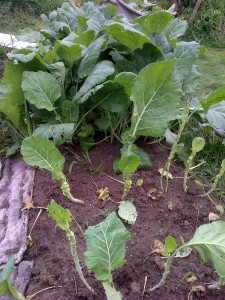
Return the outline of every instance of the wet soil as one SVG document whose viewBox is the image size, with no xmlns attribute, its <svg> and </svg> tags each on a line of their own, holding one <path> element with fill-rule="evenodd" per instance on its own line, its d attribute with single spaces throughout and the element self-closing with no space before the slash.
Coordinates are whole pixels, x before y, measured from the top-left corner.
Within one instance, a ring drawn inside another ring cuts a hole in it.
<svg viewBox="0 0 225 300">
<path fill-rule="evenodd" d="M 216 280 L 216 274 L 210 263 L 203 264 L 195 250 L 187 258 L 174 260 L 172 265 L 171 272 L 165 285 L 151 293 L 149 289 L 160 281 L 163 271 L 163 265 L 165 261 L 157 254 L 150 254 L 154 240 L 159 240 L 163 242 L 168 235 L 174 236 L 179 244 L 181 235 L 186 242 L 192 237 L 197 227 L 209 222 L 208 218 L 209 212 L 216 212 L 209 200 L 199 196 L 204 192 L 190 180 L 189 182 L 189 191 L 186 195 L 182 189 L 183 169 L 174 163 L 171 169 L 174 179 L 169 181 L 169 191 L 162 195 L 155 193 L 160 187 L 160 176 L 157 170 L 163 166 L 168 155 L 167 146 L 151 145 L 143 141 L 138 144 L 149 154 L 153 164 L 152 169 L 138 171 L 133 178 L 134 185 L 127 198 L 132 200 L 138 212 L 138 217 L 135 225 L 125 225 L 132 234 L 132 239 L 126 246 L 126 264 L 112 274 L 117 289 L 122 293 L 124 300 L 136 300 L 140 299 L 163 300 L 170 299 L 174 300 L 197 299 L 196 295 L 190 292 L 193 286 L 206 286 L 206 295 L 202 298 L 206 300 L 213 299 L 223 300 L 225 289 L 212 291 L 207 288 L 207 284 Z M 62 286 L 44 292 L 36 296 L 36 300 L 72 300 L 76 299 L 99 300 L 106 299 L 101 283 L 96 280 L 93 275 L 85 266 L 83 260 L 83 255 L 85 251 L 85 243 L 83 235 L 74 222 L 71 227 L 76 234 L 79 255 L 85 277 L 97 294 L 91 294 L 80 281 L 74 266 L 70 252 L 69 244 L 62 230 L 55 227 L 55 222 L 48 218 L 47 213 L 43 210 L 32 232 L 33 246 L 27 249 L 24 260 L 34 260 L 35 265 L 32 271 L 32 278 L 27 290 L 27 296 L 50 286 Z M 53 199 L 65 208 L 69 208 L 83 231 L 89 226 L 97 224 L 104 219 L 104 215 L 111 210 L 117 211 L 119 205 L 110 201 L 104 203 L 98 199 L 97 189 L 108 187 L 113 201 L 120 201 L 124 185 L 112 179 L 122 180 L 120 175 L 113 175 L 113 160 L 119 156 L 121 144 L 117 143 L 104 143 L 99 146 L 92 148 L 89 153 L 91 164 L 87 161 L 73 163 L 72 173 L 68 176 L 72 192 L 75 197 L 86 200 L 84 205 L 75 204 L 68 201 L 62 194 L 58 184 L 51 179 L 51 175 L 46 171 L 36 170 L 33 198 L 35 206 L 45 206 Z M 79 148 L 79 146 L 70 146 L 60 149 L 66 158 L 65 174 L 67 174 L 72 162 L 76 160 L 71 151 L 83 158 L 83 154 Z M 35 209 L 28 212 L 30 221 L 30 229 L 39 211 Z M 186 274 L 196 275 L 197 281 L 188 284 L 185 279 Z M 134 184 L 140 178 L 144 180 L 143 186 L 138 187 Z"/>
</svg>

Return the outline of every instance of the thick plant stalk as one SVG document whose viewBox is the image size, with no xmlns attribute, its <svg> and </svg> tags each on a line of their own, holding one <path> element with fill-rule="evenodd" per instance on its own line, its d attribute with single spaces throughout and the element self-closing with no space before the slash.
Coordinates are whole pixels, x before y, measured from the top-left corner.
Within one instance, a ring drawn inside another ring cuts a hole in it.
<svg viewBox="0 0 225 300">
<path fill-rule="evenodd" d="M 88 289 L 93 293 L 94 293 L 94 291 L 87 282 L 84 277 L 80 264 L 77 252 L 76 241 L 74 233 L 70 230 L 69 229 L 66 231 L 66 235 L 70 243 L 71 251 L 72 256 L 76 267 L 76 269 L 81 280 Z"/>
<path fill-rule="evenodd" d="M 73 202 L 81 204 L 84 204 L 84 201 L 73 197 L 73 195 L 71 193 L 69 185 L 67 181 L 66 180 L 65 178 L 64 180 L 60 180 L 61 185 L 61 189 L 63 193 L 67 198 Z"/>
</svg>

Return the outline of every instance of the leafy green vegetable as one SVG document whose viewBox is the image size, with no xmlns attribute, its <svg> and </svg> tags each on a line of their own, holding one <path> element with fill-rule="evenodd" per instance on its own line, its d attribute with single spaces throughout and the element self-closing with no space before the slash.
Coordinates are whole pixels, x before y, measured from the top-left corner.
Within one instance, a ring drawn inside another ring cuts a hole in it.
<svg viewBox="0 0 225 300">
<path fill-rule="evenodd" d="M 77 271 L 80 278 L 87 288 L 92 292 L 94 292 L 92 288 L 90 286 L 85 279 L 83 275 L 82 268 L 81 268 L 77 251 L 76 241 L 74 233 L 70 230 L 70 226 L 69 224 L 72 220 L 72 216 L 70 211 L 69 209 L 65 209 L 59 205 L 53 200 L 51 200 L 51 203 L 47 206 L 48 211 L 48 215 L 55 221 L 56 221 L 57 226 L 64 230 L 66 234 L 66 236 L 70 243 L 71 254 L 73 258 L 76 268 Z"/>
<path fill-rule="evenodd" d="M 63 173 L 63 169 L 65 160 L 64 156 L 62 155 L 52 142 L 44 138 L 40 137 L 32 136 L 34 137 L 29 137 L 24 139 L 22 143 L 21 149 L 21 153 L 26 163 L 33 166 L 48 170 L 52 174 L 55 179 L 59 181 L 61 185 L 61 189 L 64 195 L 74 202 L 83 204 L 83 201 L 75 198 L 71 194 L 69 185 L 65 176 Z"/>
<path fill-rule="evenodd" d="M 186 248 L 191 247 L 195 248 L 200 255 L 201 259 L 205 262 L 212 261 L 212 262 L 219 277 L 219 280 L 217 285 L 215 285 L 217 289 L 221 286 L 219 283 L 224 283 L 225 275 L 225 222 L 221 221 L 216 221 L 210 224 L 201 225 L 196 231 L 192 239 L 188 242 L 177 248 L 174 238 L 168 236 L 167 243 L 167 248 L 169 245 L 169 252 L 173 252 L 167 259 L 165 271 L 161 280 L 159 284 L 150 289 L 152 291 L 160 287 L 165 283 L 166 279 L 169 274 L 172 260 L 181 250 Z"/>
<path fill-rule="evenodd" d="M 87 247 L 87 250 L 84 255 L 86 265 L 95 275 L 96 279 L 103 281 L 107 281 L 111 284 L 112 280 L 112 276 L 111 272 L 116 269 L 120 267 L 124 264 L 125 250 L 125 246 L 127 241 L 131 240 L 131 235 L 126 229 L 120 219 L 117 218 L 115 212 L 111 212 L 108 216 L 104 221 L 99 224 L 95 226 L 91 226 L 86 230 L 85 235 Z"/>
<path fill-rule="evenodd" d="M 137 216 L 137 212 L 135 207 L 133 203 L 130 201 L 123 201 L 119 206 L 119 208 L 118 213 L 121 218 L 128 222 L 128 224 L 134 224 L 136 220 Z"/>
</svg>

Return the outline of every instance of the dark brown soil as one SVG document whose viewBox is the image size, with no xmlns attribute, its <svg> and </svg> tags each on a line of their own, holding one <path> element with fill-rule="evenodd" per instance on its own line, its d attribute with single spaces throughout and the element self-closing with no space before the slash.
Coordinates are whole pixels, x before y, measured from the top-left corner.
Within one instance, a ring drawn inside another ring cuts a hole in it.
<svg viewBox="0 0 225 300">
<path fill-rule="evenodd" d="M 113 273 L 114 282 L 117 288 L 123 295 L 123 300 L 134 300 L 141 299 L 162 300 L 170 299 L 177 300 L 187 299 L 192 286 L 199 285 L 206 286 L 206 294 L 202 299 L 224 299 L 225 289 L 214 291 L 207 289 L 207 283 L 212 283 L 216 278 L 216 274 L 210 263 L 204 265 L 194 250 L 188 258 L 174 260 L 169 277 L 164 286 L 150 293 L 148 289 L 158 283 L 163 273 L 162 266 L 164 260 L 155 254 L 149 255 L 154 240 L 159 240 L 163 242 L 168 235 L 173 235 L 180 244 L 180 235 L 187 241 L 192 237 L 197 227 L 208 222 L 208 214 L 215 211 L 209 200 L 199 196 L 203 192 L 193 182 L 189 182 L 189 193 L 185 194 L 182 190 L 182 168 L 174 165 L 171 169 L 174 179 L 170 181 L 168 193 L 160 197 L 153 197 L 149 196 L 149 190 L 153 188 L 159 189 L 159 177 L 158 169 L 163 166 L 168 154 L 168 148 L 155 145 L 150 145 L 141 141 L 140 146 L 149 153 L 153 164 L 151 169 L 137 172 L 133 178 L 134 184 L 139 177 L 145 181 L 141 187 L 133 186 L 128 198 L 133 200 L 138 212 L 138 217 L 134 226 L 126 225 L 133 236 L 132 240 L 127 244 L 126 261 L 125 265 Z M 38 295 L 35 299 L 46 300 L 51 299 L 55 300 L 94 299 L 99 300 L 106 299 L 101 283 L 96 280 L 91 272 L 87 270 L 83 262 L 83 254 L 85 250 L 85 243 L 81 231 L 76 227 L 75 222 L 71 225 L 76 234 L 79 254 L 85 277 L 96 293 L 95 295 L 90 293 L 81 282 L 78 276 L 71 257 L 69 245 L 63 231 L 55 227 L 55 223 L 47 217 L 47 213 L 43 211 L 34 228 L 32 234 L 34 245 L 28 249 L 24 259 L 35 260 L 35 266 L 32 272 L 32 278 L 27 290 L 27 296 L 52 285 L 63 287 L 49 290 Z M 68 177 L 73 195 L 85 201 L 85 205 L 71 203 L 62 195 L 57 182 L 51 180 L 51 175 L 47 171 L 37 170 L 35 180 L 33 199 L 36 206 L 46 206 L 52 198 L 64 207 L 69 208 L 83 230 L 89 225 L 94 225 L 103 220 L 102 214 L 108 210 L 117 210 L 117 204 L 110 201 L 105 204 L 104 208 L 100 208 L 102 203 L 98 198 L 97 189 L 109 187 L 111 198 L 115 201 L 120 201 L 123 189 L 123 185 L 108 176 L 121 180 L 121 176 L 114 176 L 112 166 L 114 159 L 120 155 L 120 144 L 103 143 L 89 151 L 91 163 L 86 162 L 74 164 L 72 174 Z M 64 147 L 61 152 L 66 156 L 65 174 L 71 163 L 76 158 Z M 183 279 L 188 272 L 197 276 L 197 281 L 193 283 L 188 283 Z M 30 226 L 31 228 L 39 210 L 30 210 Z M 77 155 L 83 155 L 78 146 L 70 147 Z M 192 293 L 189 299 L 198 299 Z M 147 282 L 144 290 L 144 283 L 147 278 Z"/>
</svg>

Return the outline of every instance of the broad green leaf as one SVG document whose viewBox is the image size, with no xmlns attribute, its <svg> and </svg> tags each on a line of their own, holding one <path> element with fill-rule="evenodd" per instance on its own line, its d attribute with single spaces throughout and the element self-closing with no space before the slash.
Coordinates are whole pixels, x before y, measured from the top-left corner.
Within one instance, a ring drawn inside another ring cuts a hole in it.
<svg viewBox="0 0 225 300">
<path fill-rule="evenodd" d="M 5 85 L 9 84 L 10 86 L 10 90 L 8 94 L 7 92 L 6 98 L 8 103 L 14 104 L 18 106 L 23 105 L 24 105 L 24 96 L 23 92 L 21 88 L 22 76 L 23 72 L 27 69 L 26 65 L 22 63 L 14 64 L 10 62 L 6 64 L 4 71 L 3 76 L 1 83 Z"/>
<path fill-rule="evenodd" d="M 103 14 L 99 11 L 95 13 L 88 19 L 87 23 L 88 29 L 89 30 L 95 30 L 93 31 L 97 34 L 96 35 L 104 28 L 102 28 L 105 21 L 105 18 Z"/>
<path fill-rule="evenodd" d="M 86 93 L 79 99 L 79 103 L 83 103 L 88 100 L 91 96 L 93 96 L 96 92 L 104 87 L 104 83 L 99 85 L 98 85 L 93 88 Z"/>
<path fill-rule="evenodd" d="M 93 42 L 95 38 L 95 34 L 93 30 L 87 30 L 89 31 L 82 32 L 79 36 L 74 39 L 74 41 L 75 43 L 83 45 L 87 47 Z"/>
<path fill-rule="evenodd" d="M 107 81 L 101 88 L 97 90 L 93 96 L 91 98 L 92 101 L 97 103 L 98 101 L 100 105 L 100 106 L 109 112 L 113 112 L 118 113 L 122 111 L 125 107 L 127 107 L 130 101 L 122 86 L 112 81 Z"/>
<path fill-rule="evenodd" d="M 132 224 L 132 225 L 136 222 L 137 216 L 138 215 L 136 209 L 134 205 L 131 201 L 125 201 L 119 205 L 119 208 L 118 213 L 121 218 L 127 222 L 129 223 L 127 224 Z"/>
<path fill-rule="evenodd" d="M 74 44 L 72 46 L 68 46 L 61 44 L 59 43 L 61 42 L 56 41 L 54 48 L 55 51 L 60 58 L 64 60 L 71 66 L 72 64 L 82 58 L 82 49 L 80 45 Z"/>
<path fill-rule="evenodd" d="M 72 32 L 64 38 L 60 40 L 60 44 L 68 46 L 70 46 L 74 45 L 75 38 L 79 36 L 75 33 L 73 32 Z M 56 41 L 57 43 L 59 42 L 57 41 Z"/>
<path fill-rule="evenodd" d="M 47 207 L 48 212 L 48 216 L 52 218 L 55 222 L 56 221 L 57 226 L 61 228 L 62 230 L 66 230 L 69 229 L 69 224 L 72 220 L 72 216 L 70 210 L 68 209 L 66 209 L 59 205 L 52 199 L 50 203 Z"/>
<path fill-rule="evenodd" d="M 30 165 L 32 166 L 41 168 L 50 171 L 53 175 L 57 173 L 58 172 L 62 172 L 65 160 L 64 156 L 62 155 L 53 143 L 46 139 L 41 137 L 32 136 L 32 137 L 25 138 L 22 143 L 21 149 L 21 153 L 25 162 Z"/>
<path fill-rule="evenodd" d="M 95 144 L 94 138 L 92 137 L 88 137 L 90 136 L 83 138 L 79 138 L 79 141 L 81 149 L 86 152 L 87 151 Z"/>
<path fill-rule="evenodd" d="M 54 111 L 54 103 L 61 95 L 61 89 L 59 84 L 55 78 L 51 74 L 42 71 L 34 72 L 25 71 L 23 74 L 22 86 L 23 92 L 24 90 L 24 95 L 28 102 L 34 105 L 40 109 L 45 109 L 49 111 Z"/>
<path fill-rule="evenodd" d="M 163 31 L 162 33 L 170 40 L 174 40 L 185 34 L 186 30 L 188 26 L 187 21 L 176 18 L 173 18 L 173 19 L 169 24 Z"/>
<path fill-rule="evenodd" d="M 102 282 L 107 298 L 107 300 L 122 300 L 122 296 L 120 292 L 116 291 L 117 290 L 113 287 L 106 281 L 104 283 L 104 281 Z"/>
<path fill-rule="evenodd" d="M 165 28 L 173 19 L 173 17 L 171 13 L 167 12 L 159 11 L 161 12 L 149 13 L 146 15 L 136 18 L 130 22 L 133 24 L 139 24 L 143 33 L 147 35 L 156 34 L 160 34 Z"/>
<path fill-rule="evenodd" d="M 126 242 L 131 239 L 131 235 L 126 229 L 121 220 L 116 216 L 115 212 L 111 212 L 108 216 L 104 221 L 95 226 L 91 226 L 86 230 L 85 235 L 86 242 L 87 246 L 87 250 L 84 255 L 85 262 L 87 266 L 94 274 L 97 279 L 103 281 L 111 280 L 112 277 L 111 272 L 116 269 L 120 267 L 124 264 L 125 252 L 125 248 Z"/>
<path fill-rule="evenodd" d="M 56 146 L 60 146 L 61 145 L 68 140 L 70 140 L 72 137 L 74 129 L 74 125 L 73 123 L 69 123 L 67 124 L 58 124 L 56 125 L 42 124 L 34 131 L 32 135 L 34 136 L 38 136 L 49 140 L 53 142 Z"/>
<path fill-rule="evenodd" d="M 76 30 L 77 34 L 79 35 L 85 31 L 87 30 L 87 22 L 88 18 L 83 17 L 85 16 L 79 15 L 78 14 L 77 20 L 78 22 Z"/>
<path fill-rule="evenodd" d="M 25 42 L 34 43 L 38 43 L 42 40 L 43 36 L 42 37 L 41 32 L 32 30 L 33 29 L 26 28 L 24 29 L 19 29 L 16 35 L 17 40 Z"/>
<path fill-rule="evenodd" d="M 134 107 L 131 124 L 130 132 L 132 136 L 153 136 L 155 137 L 164 135 L 168 126 L 168 123 L 176 118 L 181 97 L 181 85 L 176 79 L 174 69 L 175 61 L 171 60 L 172 61 L 167 61 L 150 64 L 143 69 L 138 75 L 131 94 L 131 99 L 134 103 Z"/>
<path fill-rule="evenodd" d="M 115 82 L 119 83 L 122 87 L 123 86 L 126 93 L 129 97 L 130 97 L 132 89 L 137 77 L 137 75 L 131 72 L 121 72 L 123 73 L 119 73 L 115 78 Z"/>
<path fill-rule="evenodd" d="M 98 128 L 100 131 L 105 131 L 109 128 L 110 124 L 110 120 L 105 118 L 106 117 L 103 117 L 99 119 L 96 119 L 94 123 Z"/>
<path fill-rule="evenodd" d="M 197 70 L 197 66 L 195 65 L 193 65 L 190 71 L 188 77 L 184 79 L 182 89 L 184 94 L 191 94 L 195 92 L 197 85 L 197 80 L 201 75 Z"/>
<path fill-rule="evenodd" d="M 77 122 L 79 118 L 79 106 L 75 103 L 69 100 L 64 100 L 61 106 L 62 112 L 62 114 L 64 122 L 68 122 L 70 123 Z"/>
<path fill-rule="evenodd" d="M 217 104 L 222 101 L 225 100 L 225 86 L 220 88 L 219 88 L 213 92 L 208 96 L 206 100 L 202 100 L 201 103 L 204 108 L 207 109 L 211 106 L 215 104 Z"/>
<path fill-rule="evenodd" d="M 204 148 L 205 144 L 205 139 L 201 137 L 195 137 L 192 142 L 192 152 L 195 153 L 199 152 Z"/>
<path fill-rule="evenodd" d="M 173 237 L 169 235 L 169 237 L 168 235 L 165 241 L 165 244 L 162 254 L 167 257 L 171 255 L 170 254 L 176 250 L 177 249 L 177 245 L 176 241 Z"/>
<path fill-rule="evenodd" d="M 140 158 L 139 155 L 135 154 L 134 152 L 130 151 L 127 150 L 126 152 L 122 153 L 121 159 L 119 161 L 119 168 L 122 173 L 123 173 L 123 177 L 126 181 L 126 179 L 130 179 L 131 174 L 138 170 L 137 169 L 140 162 Z"/>
<path fill-rule="evenodd" d="M 152 163 L 150 159 L 148 154 L 142 149 L 133 144 L 132 143 L 131 149 L 134 154 L 138 155 L 140 159 L 137 169 L 138 170 L 146 169 L 151 167 L 152 165 Z M 115 174 L 117 174 L 121 173 L 121 170 L 119 168 L 119 158 L 117 158 L 114 162 L 113 166 L 113 170 Z M 120 151 L 121 151 L 121 155 L 122 154 L 126 153 L 128 146 L 125 144 Z"/>
<path fill-rule="evenodd" d="M 177 136 L 178 135 L 173 132 L 168 128 L 167 129 L 165 135 L 164 135 L 166 139 L 166 142 L 171 145 L 173 145 L 174 142 Z"/>
<path fill-rule="evenodd" d="M 174 56 L 176 59 L 176 71 L 177 71 L 179 75 L 181 80 L 182 80 L 186 79 L 189 75 L 193 65 L 196 59 L 199 55 L 199 49 L 200 45 L 198 43 L 194 42 L 178 42 L 174 52 Z"/>
<path fill-rule="evenodd" d="M 104 60 L 95 65 L 95 66 L 88 77 L 87 77 L 79 91 L 78 91 L 73 99 L 73 101 L 81 103 L 79 102 L 80 98 L 81 98 L 93 88 L 97 85 L 100 84 L 106 80 L 108 76 L 109 76 L 115 72 L 114 66 L 112 62 Z"/>
<path fill-rule="evenodd" d="M 217 273 L 219 277 L 225 278 L 225 226 L 225 222 L 221 221 L 215 221 L 210 224 L 206 224 L 199 227 L 196 231 L 192 239 L 184 245 L 187 246 L 194 247 L 199 253 L 203 262 L 207 262 L 211 260 L 215 268 Z"/>
<path fill-rule="evenodd" d="M 108 32 L 112 37 L 123 45 L 127 46 L 128 47 L 133 50 L 137 49 L 138 48 L 142 49 L 145 43 L 150 43 L 152 44 L 148 37 L 144 34 L 128 24 L 115 22 L 113 21 L 107 21 L 105 25 Z"/>
<path fill-rule="evenodd" d="M 27 49 L 18 49 L 20 50 L 14 49 L 16 50 L 12 50 L 10 54 L 9 52 L 7 55 L 9 59 L 24 63 L 28 63 L 26 62 L 32 61 L 36 54 L 35 52 Z"/>
<path fill-rule="evenodd" d="M 43 59 L 43 61 L 47 64 L 52 64 L 58 61 L 59 60 L 59 56 L 57 54 L 54 50 L 49 50 L 45 55 Z"/>
<path fill-rule="evenodd" d="M 84 56 L 81 61 L 79 66 L 78 75 L 79 78 L 83 78 L 89 75 L 95 65 L 98 61 L 101 51 L 101 50 L 107 39 L 107 35 L 103 35 L 90 44 L 87 49 Z"/>
<path fill-rule="evenodd" d="M 0 85 L 0 112 L 2 112 L 14 125 L 19 126 L 20 122 L 20 108 L 13 103 L 7 99 L 7 95 L 10 91 L 10 85 Z"/>
<path fill-rule="evenodd" d="M 223 101 L 222 101 L 217 104 L 210 106 L 206 115 L 206 117 L 210 125 L 211 125 L 215 128 L 225 130 L 225 100 Z"/>
<path fill-rule="evenodd" d="M 51 64 L 47 66 L 48 69 L 51 73 L 53 77 L 57 80 L 59 84 L 63 86 L 65 81 L 66 74 L 66 70 L 65 66 L 63 62 L 58 62 Z"/>
</svg>

